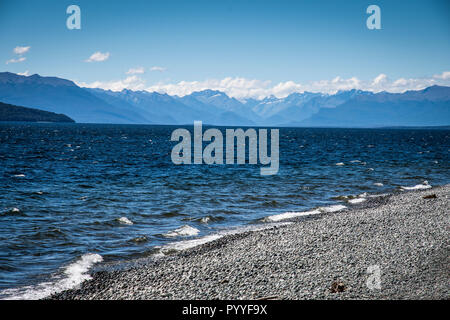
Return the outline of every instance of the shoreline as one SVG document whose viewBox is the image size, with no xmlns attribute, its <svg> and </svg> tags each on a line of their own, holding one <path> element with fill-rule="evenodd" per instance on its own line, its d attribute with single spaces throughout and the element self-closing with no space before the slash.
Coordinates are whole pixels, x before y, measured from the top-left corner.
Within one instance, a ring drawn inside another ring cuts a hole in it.
<svg viewBox="0 0 450 320">
<path fill-rule="evenodd" d="M 449 216 L 446 211 L 449 207 L 450 185 L 446 185 L 424 190 L 399 192 L 388 196 L 368 199 L 365 203 L 351 207 L 347 210 L 290 219 L 294 223 L 261 230 L 229 235 L 160 259 L 150 260 L 122 270 L 100 271 L 94 273 L 92 279 L 84 282 L 77 288 L 55 294 L 46 299 L 258 299 L 269 297 L 276 299 L 446 299 L 450 298 L 449 279 L 449 242 L 448 238 Z M 375 288 L 369 289 L 367 283 L 375 267 L 380 271 L 380 289 Z M 436 198 L 425 199 L 422 197 L 435 194 Z"/>
</svg>

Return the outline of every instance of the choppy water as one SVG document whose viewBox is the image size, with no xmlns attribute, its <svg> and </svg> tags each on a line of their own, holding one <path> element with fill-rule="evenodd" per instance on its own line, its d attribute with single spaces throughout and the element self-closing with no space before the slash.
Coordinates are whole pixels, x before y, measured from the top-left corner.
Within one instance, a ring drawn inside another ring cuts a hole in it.
<svg viewBox="0 0 450 320">
<path fill-rule="evenodd" d="M 94 263 L 155 254 L 156 248 L 183 239 L 196 239 L 209 235 L 218 235 L 235 226 L 259 226 L 270 221 L 281 221 L 284 213 L 308 211 L 318 207 L 342 205 L 349 207 L 363 200 L 341 197 L 391 192 L 402 187 L 428 187 L 425 180 L 431 185 L 450 183 L 449 158 L 450 143 L 449 130 L 372 129 L 324 129 L 280 128 L 280 171 L 275 176 L 260 176 L 260 165 L 173 165 L 169 155 L 175 143 L 170 141 L 170 136 L 175 127 L 162 126 L 60 124 L 34 124 L 2 123 L 0 130 L 0 299 L 40 289 L 41 295 L 25 295 L 21 297 L 41 297 L 57 287 L 61 289 L 75 285 L 87 277 L 86 272 Z M 18 291 L 6 289 L 34 286 Z"/>
</svg>

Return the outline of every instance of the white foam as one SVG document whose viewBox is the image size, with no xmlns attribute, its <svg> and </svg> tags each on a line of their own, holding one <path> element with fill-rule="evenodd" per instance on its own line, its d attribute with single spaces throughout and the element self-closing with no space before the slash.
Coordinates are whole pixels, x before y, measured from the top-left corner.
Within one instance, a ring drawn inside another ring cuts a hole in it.
<svg viewBox="0 0 450 320">
<path fill-rule="evenodd" d="M 201 223 L 205 223 L 206 224 L 210 222 L 211 218 L 207 216 L 208 217 L 204 217 L 201 219 Z"/>
<path fill-rule="evenodd" d="M 271 229 L 277 226 L 280 226 L 292 224 L 291 222 L 285 222 L 281 223 L 274 223 L 266 224 L 255 226 L 250 226 L 240 227 L 233 229 L 225 230 L 220 232 L 196 239 L 187 240 L 179 241 L 172 243 L 166 245 L 160 248 L 161 253 L 154 256 L 163 256 L 173 250 L 179 251 L 193 248 L 213 241 L 221 238 L 225 236 L 237 234 L 247 232 L 251 232 L 264 230 Z"/>
<path fill-rule="evenodd" d="M 15 175 L 13 176 L 15 177 L 25 177 L 25 174 L 17 174 Z"/>
<path fill-rule="evenodd" d="M 361 203 L 367 200 L 368 199 L 362 198 L 354 198 L 356 199 L 352 199 L 348 200 L 349 203 L 354 204 Z"/>
<path fill-rule="evenodd" d="M 193 236 L 197 235 L 200 231 L 197 229 L 188 225 L 185 225 L 181 227 L 167 233 L 166 236 L 168 237 L 187 236 Z"/>
<path fill-rule="evenodd" d="M 304 216 L 308 216 L 323 213 L 328 213 L 340 211 L 347 208 L 346 206 L 342 205 L 329 205 L 331 206 L 319 207 L 319 208 L 307 211 L 295 212 L 287 212 L 279 214 L 266 217 L 264 220 L 269 221 L 275 222 L 283 220 L 295 218 Z"/>
<path fill-rule="evenodd" d="M 423 184 L 419 184 L 412 187 L 407 187 L 401 186 L 401 189 L 404 190 L 420 190 L 432 188 L 432 187 L 433 186 L 429 185 L 428 181 L 424 181 Z"/>
<path fill-rule="evenodd" d="M 342 166 L 346 165 L 342 162 L 338 162 L 340 163 L 337 163 L 334 165 L 338 166 Z"/>
<path fill-rule="evenodd" d="M 381 186 L 379 187 L 383 186 L 383 183 L 376 182 L 378 183 L 373 183 L 373 185 L 377 186 Z"/>
<path fill-rule="evenodd" d="M 265 220 L 274 222 L 283 220 L 290 219 L 303 216 L 307 216 L 321 213 L 321 211 L 316 209 L 316 210 L 305 211 L 301 212 L 287 212 L 280 214 L 269 216 L 265 218 Z"/>
<path fill-rule="evenodd" d="M 197 239 L 196 239 L 181 241 L 169 244 L 161 248 L 161 250 L 162 254 L 166 253 L 171 250 L 175 250 L 179 251 L 188 249 L 210 242 L 221 238 L 225 235 L 216 234 L 212 234 L 214 235 L 210 235 Z"/>
<path fill-rule="evenodd" d="M 119 222 L 123 224 L 132 225 L 133 225 L 133 222 L 126 217 L 122 217 L 118 219 Z"/>
<path fill-rule="evenodd" d="M 366 192 L 363 193 L 358 195 L 359 198 L 367 197 L 368 195 L 368 193 Z"/>
<path fill-rule="evenodd" d="M 64 276 L 55 277 L 47 282 L 43 282 L 35 286 L 30 286 L 14 289 L 7 289 L 0 292 L 1 299 L 6 300 L 35 300 L 44 298 L 56 293 L 73 288 L 79 285 L 83 282 L 92 279 L 88 272 L 94 264 L 103 261 L 102 255 L 89 253 L 84 255 L 77 261 L 67 266 L 64 271 Z"/>
<path fill-rule="evenodd" d="M 321 207 L 318 209 L 322 212 L 328 213 L 340 211 L 347 208 L 346 206 L 342 205 L 333 205 L 325 207 Z"/>
</svg>

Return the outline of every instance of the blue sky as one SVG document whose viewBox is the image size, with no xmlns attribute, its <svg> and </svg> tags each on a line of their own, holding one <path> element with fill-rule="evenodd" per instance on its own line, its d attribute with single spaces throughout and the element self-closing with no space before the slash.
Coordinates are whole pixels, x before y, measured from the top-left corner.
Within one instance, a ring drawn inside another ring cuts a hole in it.
<svg viewBox="0 0 450 320">
<path fill-rule="evenodd" d="M 450 77 L 446 72 L 450 71 L 450 1 L 403 1 L 298 1 L 160 1 L 46 0 L 40 1 L 0 0 L 0 71 L 57 76 L 73 80 L 80 84 L 108 88 L 156 89 L 181 94 L 195 88 L 211 87 L 218 89 L 232 85 L 236 96 L 252 95 L 245 88 L 255 88 L 254 95 L 264 95 L 276 92 L 273 88 L 278 84 L 290 83 L 290 90 L 319 90 L 322 82 L 324 91 L 355 86 L 366 90 L 380 74 L 385 76 L 382 88 L 387 89 L 398 80 L 397 86 L 405 89 L 435 82 L 446 84 Z M 68 30 L 66 26 L 66 7 L 76 3 L 81 9 L 81 30 Z M 369 30 L 366 26 L 366 7 L 376 3 L 381 9 L 381 30 Z M 96 51 L 109 57 L 103 61 L 86 62 Z M 30 47 L 27 52 L 20 54 L 12 52 L 17 47 Z M 131 69 L 140 70 L 145 73 L 127 73 Z M 333 86 L 333 78 L 339 86 Z M 20 58 L 25 61 L 15 62 Z"/>
</svg>

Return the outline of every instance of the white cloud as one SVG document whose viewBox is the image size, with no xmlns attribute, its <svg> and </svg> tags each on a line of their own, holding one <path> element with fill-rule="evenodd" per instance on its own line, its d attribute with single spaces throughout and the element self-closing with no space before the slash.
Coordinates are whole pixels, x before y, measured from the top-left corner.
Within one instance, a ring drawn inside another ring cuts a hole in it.
<svg viewBox="0 0 450 320">
<path fill-rule="evenodd" d="M 25 76 L 29 76 L 30 74 L 28 70 L 24 71 L 26 72 L 21 73 L 17 73 L 18 75 Z"/>
<path fill-rule="evenodd" d="M 106 60 L 109 58 L 110 54 L 109 52 L 104 53 L 100 52 L 96 52 L 90 56 L 89 59 L 85 60 L 85 62 L 101 62 Z"/>
<path fill-rule="evenodd" d="M 16 59 L 11 59 L 5 62 L 7 63 L 5 64 L 16 63 L 22 62 L 26 60 L 26 57 L 20 57 Z"/>
<path fill-rule="evenodd" d="M 297 83 L 293 81 L 280 82 L 275 84 L 269 81 L 236 77 L 227 77 L 223 79 L 209 79 L 201 81 L 182 81 L 174 83 L 161 82 L 148 86 L 144 80 L 134 75 L 122 80 L 103 82 L 98 81 L 88 84 L 84 83 L 80 84 L 81 86 L 107 89 L 115 91 L 119 91 L 126 88 L 133 90 L 146 90 L 150 92 L 156 92 L 165 93 L 172 95 L 184 96 L 196 91 L 200 91 L 208 89 L 221 91 L 232 97 L 239 99 L 252 98 L 261 99 L 273 95 L 279 98 L 285 97 L 292 93 L 297 92 L 301 93 L 305 91 L 327 93 L 334 93 L 340 90 L 347 90 L 356 89 L 377 92 L 383 91 L 396 92 L 403 92 L 407 90 L 419 90 L 432 85 L 441 85 L 450 86 L 450 72 L 447 71 L 438 76 L 419 78 L 400 78 L 392 81 L 387 75 L 382 73 L 370 80 L 362 80 L 356 77 L 344 78 L 337 76 L 330 80 L 322 80 L 305 83 Z"/>
<path fill-rule="evenodd" d="M 13 49 L 13 52 L 19 56 L 17 59 L 13 58 L 9 60 L 6 61 L 6 64 L 23 62 L 24 61 L 26 60 L 26 57 L 21 56 L 26 53 L 30 50 L 31 47 L 29 46 L 18 46 Z"/>
<path fill-rule="evenodd" d="M 133 75 L 122 80 L 102 82 L 103 81 L 96 81 L 92 83 L 88 83 L 82 82 L 76 84 L 81 87 L 94 88 L 101 88 L 106 90 L 119 91 L 124 89 L 139 90 L 144 90 L 146 86 L 145 85 L 145 81 L 137 76 Z"/>
<path fill-rule="evenodd" d="M 154 71 L 163 72 L 167 70 L 166 68 L 158 66 L 154 66 L 150 68 L 150 71 Z"/>
<path fill-rule="evenodd" d="M 29 46 L 18 46 L 14 48 L 13 52 L 16 54 L 20 55 L 24 54 L 29 51 L 31 47 Z"/>
<path fill-rule="evenodd" d="M 145 69 L 143 67 L 140 67 L 136 68 L 131 68 L 125 73 L 128 74 L 143 74 L 145 73 Z"/>
<path fill-rule="evenodd" d="M 437 79 L 447 80 L 450 79 L 450 71 L 444 71 L 442 74 L 438 75 L 434 75 L 433 77 Z"/>
<path fill-rule="evenodd" d="M 375 78 L 374 79 L 372 83 L 374 85 L 381 85 L 381 84 L 386 82 L 387 80 L 387 75 L 385 74 L 381 74 L 379 75 Z"/>
</svg>

